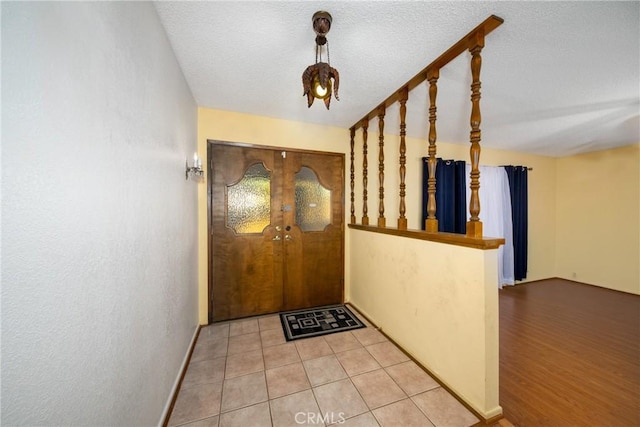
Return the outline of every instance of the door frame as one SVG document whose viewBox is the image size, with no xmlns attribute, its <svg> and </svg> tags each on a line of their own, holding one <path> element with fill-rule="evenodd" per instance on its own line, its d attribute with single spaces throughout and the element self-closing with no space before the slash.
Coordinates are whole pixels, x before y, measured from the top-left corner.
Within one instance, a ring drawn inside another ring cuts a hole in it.
<svg viewBox="0 0 640 427">
<path fill-rule="evenodd" d="M 341 269 L 342 295 L 341 299 L 344 303 L 345 245 L 345 172 L 344 167 L 345 153 L 325 151 L 302 149 L 236 142 L 219 140 L 207 139 L 207 172 L 206 176 L 207 194 L 207 260 L 208 264 L 207 269 L 208 278 L 207 295 L 207 302 L 208 312 L 207 314 L 208 324 L 213 323 L 213 252 L 212 206 L 218 201 L 213 200 L 212 187 L 213 168 L 212 145 L 221 145 L 260 149 L 324 155 L 325 154 L 338 155 L 343 158 L 342 183 L 342 198 L 341 202 L 342 210 L 342 223 L 341 232 L 342 246 L 341 260 L 342 258 Z"/>
</svg>

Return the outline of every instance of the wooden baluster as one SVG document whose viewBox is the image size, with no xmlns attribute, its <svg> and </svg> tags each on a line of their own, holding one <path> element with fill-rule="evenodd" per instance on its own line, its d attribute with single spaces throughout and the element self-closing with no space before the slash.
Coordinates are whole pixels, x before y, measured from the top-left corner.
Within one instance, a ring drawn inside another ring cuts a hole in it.
<svg viewBox="0 0 640 427">
<path fill-rule="evenodd" d="M 351 203 L 351 211 L 350 224 L 356 224 L 355 207 L 355 168 L 354 163 L 355 157 L 354 152 L 355 144 L 354 140 L 356 131 L 353 126 L 350 130 L 350 158 L 351 162 L 350 165 L 350 169 Z"/>
<path fill-rule="evenodd" d="M 478 31 L 470 41 L 469 46 L 469 50 L 472 56 L 471 62 L 472 82 L 471 87 L 472 95 L 471 93 L 472 108 L 470 122 L 471 127 L 470 138 L 471 145 L 470 150 L 471 171 L 470 175 L 471 181 L 470 186 L 471 192 L 469 209 L 470 213 L 470 218 L 466 225 L 466 235 L 469 237 L 482 238 L 483 232 L 482 222 L 479 220 L 480 206 L 479 192 L 480 184 L 479 179 L 480 175 L 479 168 L 479 161 L 481 149 L 479 143 L 481 139 L 480 122 L 481 124 L 480 101 L 480 87 L 481 51 L 484 45 L 484 34 Z"/>
<path fill-rule="evenodd" d="M 378 227 L 386 227 L 386 219 L 384 215 L 384 124 L 385 108 L 384 104 L 378 108 L 379 139 L 379 208 Z"/>
<path fill-rule="evenodd" d="M 436 115 L 437 109 L 436 105 L 437 87 L 437 81 L 439 77 L 439 71 L 437 69 L 428 73 L 430 106 L 429 111 L 429 133 L 428 137 L 429 143 L 428 156 L 428 187 L 427 218 L 425 222 L 425 228 L 427 232 L 438 232 L 438 221 L 436 218 L 436 200 L 435 196 L 436 190 L 436 180 L 435 176 L 437 163 L 436 156 L 436 139 L 437 135 L 436 128 Z"/>
<path fill-rule="evenodd" d="M 362 125 L 363 131 L 363 210 L 362 225 L 369 225 L 368 208 L 367 209 L 368 180 L 367 173 L 368 175 L 367 147 L 368 127 L 369 123 L 368 119 L 365 119 Z"/>
<path fill-rule="evenodd" d="M 399 158 L 400 166 L 399 170 L 400 176 L 400 198 L 399 209 L 398 230 L 407 230 L 407 220 L 405 216 L 406 210 L 405 198 L 406 194 L 406 186 L 405 182 L 406 174 L 406 125 L 405 121 L 406 117 L 406 103 L 408 99 L 408 88 L 406 87 L 402 89 L 400 96 L 400 160 Z"/>
</svg>

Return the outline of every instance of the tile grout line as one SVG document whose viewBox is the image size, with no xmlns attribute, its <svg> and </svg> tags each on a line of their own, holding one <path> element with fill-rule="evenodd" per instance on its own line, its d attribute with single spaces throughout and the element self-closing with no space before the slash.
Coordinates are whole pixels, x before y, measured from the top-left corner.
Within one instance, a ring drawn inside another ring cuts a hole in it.
<svg viewBox="0 0 640 427">
<path fill-rule="evenodd" d="M 223 373 L 223 378 L 220 393 L 220 399 L 218 411 L 218 419 L 217 426 L 219 426 L 221 422 L 222 416 L 222 407 L 224 395 L 224 386 L 226 379 L 226 370 L 228 358 L 228 354 L 230 342 L 231 335 L 230 334 L 230 323 L 227 326 L 227 341 L 225 353 L 225 361 L 224 366 L 222 371 Z"/>
</svg>

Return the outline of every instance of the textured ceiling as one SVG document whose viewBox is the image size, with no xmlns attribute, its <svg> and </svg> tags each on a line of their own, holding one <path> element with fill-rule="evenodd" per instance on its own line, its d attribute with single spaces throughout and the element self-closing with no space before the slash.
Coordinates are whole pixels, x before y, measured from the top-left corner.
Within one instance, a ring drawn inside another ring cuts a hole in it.
<svg viewBox="0 0 640 427">
<path fill-rule="evenodd" d="M 640 142 L 640 2 L 542 2 L 312 1 L 229 1 L 181 2 L 163 1 L 154 3 L 198 106 L 348 128 L 492 13 L 504 19 L 504 24 L 487 36 L 482 56 L 482 142 L 482 146 L 553 156 L 562 156 Z M 441 70 L 438 86 L 438 141 L 469 143 L 470 88 L 469 54 L 465 53 Z M 318 101 L 309 109 L 302 95 L 301 73 L 316 59 L 311 16 L 318 10 L 329 10 L 334 20 L 328 35 L 331 65 L 340 72 L 340 101 L 332 100 L 330 112 Z M 407 118 L 407 135 L 426 138 L 428 97 L 426 83 L 410 93 Z M 397 129 L 398 106 L 389 109 L 385 118 L 386 129 Z"/>
</svg>

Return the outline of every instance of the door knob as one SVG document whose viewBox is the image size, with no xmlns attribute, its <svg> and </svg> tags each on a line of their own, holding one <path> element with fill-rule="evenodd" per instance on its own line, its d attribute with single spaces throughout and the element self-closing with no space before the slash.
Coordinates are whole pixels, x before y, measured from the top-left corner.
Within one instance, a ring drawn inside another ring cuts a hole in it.
<svg viewBox="0 0 640 427">
<path fill-rule="evenodd" d="M 277 235 L 271 240 L 276 241 L 280 241 L 281 239 L 280 235 Z"/>
<path fill-rule="evenodd" d="M 291 236 L 287 234 L 286 236 L 285 234 L 285 240 L 289 241 L 293 239 L 292 238 Z"/>
<path fill-rule="evenodd" d="M 278 225 L 275 227 L 275 228 L 277 232 L 280 232 L 282 229 L 282 227 Z"/>
</svg>

